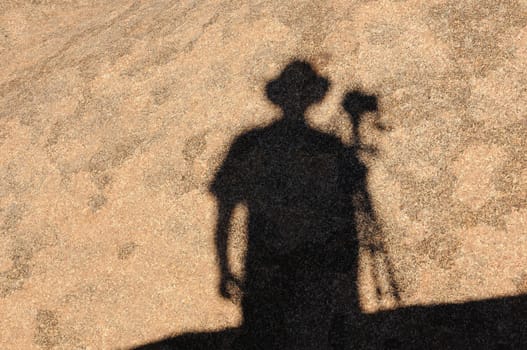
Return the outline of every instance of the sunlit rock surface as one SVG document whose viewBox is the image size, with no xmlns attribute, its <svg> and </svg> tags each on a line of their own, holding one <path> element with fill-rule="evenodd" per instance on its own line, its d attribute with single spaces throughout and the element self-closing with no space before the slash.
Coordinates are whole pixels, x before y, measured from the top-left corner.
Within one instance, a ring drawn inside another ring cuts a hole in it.
<svg viewBox="0 0 527 350">
<path fill-rule="evenodd" d="M 238 326 L 242 322 L 239 306 L 219 297 L 214 237 L 216 203 L 208 187 L 236 135 L 269 124 L 278 118 L 281 112 L 266 99 L 264 88 L 294 58 L 308 62 L 332 83 L 325 99 L 307 111 L 310 127 L 337 136 L 345 144 L 352 145 L 351 125 L 340 104 L 345 93 L 354 87 L 378 96 L 377 120 L 385 126 L 381 131 L 367 117 L 360 131 L 363 141 L 377 151 L 361 154 L 369 170 L 368 187 L 382 230 L 401 300 L 376 297 L 375 262 L 363 251 L 360 256 L 359 283 L 361 308 L 368 313 L 407 306 L 456 303 L 527 294 L 527 1 L 452 1 L 326 1 L 192 1 L 6 0 L 0 1 L 0 268 L 0 349 L 123 349 L 190 331 L 203 332 Z M 246 213 L 238 207 L 233 225 L 232 258 L 236 271 L 242 273 Z"/>
</svg>

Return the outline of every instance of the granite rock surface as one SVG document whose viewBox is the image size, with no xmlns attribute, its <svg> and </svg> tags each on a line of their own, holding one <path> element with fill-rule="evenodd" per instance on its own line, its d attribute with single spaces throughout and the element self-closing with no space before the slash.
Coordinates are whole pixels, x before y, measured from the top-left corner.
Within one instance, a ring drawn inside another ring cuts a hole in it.
<svg viewBox="0 0 527 350">
<path fill-rule="evenodd" d="M 400 302 L 377 299 L 368 254 L 361 254 L 359 270 L 360 303 L 365 313 L 405 306 L 461 302 L 527 294 L 527 2 L 523 0 L 422 0 L 196 1 L 4 0 L 0 2 L 0 258 L 0 349 L 105 349 L 126 348 L 175 334 L 235 327 L 241 323 L 240 305 L 221 298 L 217 293 L 218 273 L 214 241 L 216 202 L 208 187 L 234 139 L 245 131 L 270 124 L 280 116 L 280 110 L 265 98 L 265 85 L 295 58 L 307 61 L 332 83 L 325 99 L 306 112 L 310 127 L 336 136 L 345 144 L 353 143 L 349 121 L 341 106 L 342 97 L 351 89 L 360 89 L 377 96 L 380 110 L 374 113 L 384 128 L 374 128 L 372 115 L 360 129 L 363 140 L 377 151 L 361 155 L 369 170 L 368 188 L 383 230 L 387 249 L 400 290 Z M 239 207 L 233 227 L 233 267 L 242 274 L 245 212 Z"/>
</svg>

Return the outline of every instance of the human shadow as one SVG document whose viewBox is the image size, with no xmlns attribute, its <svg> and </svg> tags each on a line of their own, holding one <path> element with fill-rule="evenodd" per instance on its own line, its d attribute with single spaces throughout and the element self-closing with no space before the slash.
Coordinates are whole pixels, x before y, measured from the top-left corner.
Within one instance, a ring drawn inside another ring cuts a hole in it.
<svg viewBox="0 0 527 350">
<path fill-rule="evenodd" d="M 353 145 L 345 145 L 336 136 L 316 130 L 306 123 L 305 113 L 309 106 L 322 101 L 330 86 L 329 80 L 319 75 L 308 62 L 292 61 L 278 77 L 266 85 L 266 93 L 269 100 L 281 108 L 282 118 L 268 126 L 246 132 L 235 140 L 209 188 L 217 199 L 218 212 L 215 237 L 220 277 L 218 292 L 223 298 L 240 299 L 243 318 L 241 327 L 208 333 L 191 333 L 145 345 L 136 349 L 305 349 L 473 348 L 486 345 L 499 346 L 512 334 L 516 335 L 508 344 L 524 344 L 526 332 L 517 323 L 517 317 L 526 315 L 525 298 L 457 305 L 405 308 L 368 315 L 360 311 L 357 286 L 359 249 L 371 256 L 370 260 L 382 265 L 385 276 L 376 275 L 379 266 L 372 267 L 379 299 L 387 292 L 392 299 L 399 302 L 399 290 L 389 256 L 384 247 L 381 227 L 376 218 L 367 187 L 368 171 L 358 153 L 376 151 L 362 143 L 358 130 L 366 112 L 377 112 L 377 97 L 357 91 L 347 92 L 342 105 L 347 112 L 353 129 Z M 236 276 L 229 265 L 228 252 L 230 225 L 237 205 L 244 205 L 248 213 L 247 244 L 243 276 Z M 499 327 L 500 315 L 516 309 L 514 319 L 509 317 Z M 504 327 L 515 332 L 499 332 Z"/>
<path fill-rule="evenodd" d="M 241 349 L 324 349 L 329 347 L 329 337 L 335 311 L 353 313 L 359 311 L 356 284 L 359 243 L 355 221 L 355 212 L 371 212 L 371 205 L 356 200 L 367 201 L 366 178 L 367 168 L 359 161 L 354 148 L 345 146 L 337 137 L 311 128 L 305 121 L 305 112 L 308 107 L 322 100 L 330 84 L 328 80 L 318 75 L 307 62 L 295 61 L 288 65 L 277 79 L 269 82 L 266 88 L 267 98 L 282 109 L 282 117 L 273 124 L 247 132 L 236 139 L 210 188 L 218 201 L 218 221 L 216 229 L 216 242 L 221 276 L 219 290 L 222 297 L 231 298 L 237 289 L 240 291 L 243 316 L 242 334 L 237 341 Z M 228 230 L 234 207 L 239 204 L 244 204 L 248 212 L 248 226 L 244 278 L 240 281 L 232 275 L 227 256 Z M 360 105 L 353 113 L 357 119 L 365 110 L 376 110 L 376 98 L 366 102 L 358 92 L 354 96 Z M 336 284 L 346 284 L 345 288 L 337 288 Z"/>
</svg>

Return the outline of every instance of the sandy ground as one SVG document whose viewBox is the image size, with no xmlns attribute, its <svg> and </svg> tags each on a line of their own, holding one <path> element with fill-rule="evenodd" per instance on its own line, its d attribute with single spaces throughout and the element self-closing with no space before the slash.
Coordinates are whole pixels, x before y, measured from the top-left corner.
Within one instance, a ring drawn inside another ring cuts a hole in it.
<svg viewBox="0 0 527 350">
<path fill-rule="evenodd" d="M 362 139 L 378 151 L 362 156 L 369 169 L 368 187 L 384 232 L 388 255 L 393 263 L 402 301 L 376 300 L 369 256 L 361 254 L 359 282 L 361 307 L 367 312 L 406 306 L 470 301 L 527 294 L 527 4 L 526 0 L 338 1 L 193 1 L 5 0 L 0 2 L 0 261 L 0 349 L 112 349 L 130 347 L 174 334 L 234 327 L 241 323 L 239 306 L 217 295 L 218 273 L 214 243 L 216 203 L 208 188 L 233 139 L 243 132 L 277 120 L 281 112 L 266 99 L 264 88 L 293 59 L 307 60 L 332 83 L 326 98 L 307 112 L 310 127 L 339 137 L 345 145 L 351 143 L 350 123 L 340 104 L 345 92 L 356 87 L 379 97 L 378 119 L 386 126 L 382 132 L 366 122 L 361 131 Z M 232 257 L 237 272 L 242 273 L 244 213 L 239 207 Z"/>
</svg>

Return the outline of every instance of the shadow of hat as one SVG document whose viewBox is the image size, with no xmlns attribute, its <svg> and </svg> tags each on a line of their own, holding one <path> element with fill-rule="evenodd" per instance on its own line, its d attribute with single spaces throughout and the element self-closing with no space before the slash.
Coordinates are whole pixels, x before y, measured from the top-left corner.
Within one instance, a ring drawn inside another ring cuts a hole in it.
<svg viewBox="0 0 527 350">
<path fill-rule="evenodd" d="M 318 75 L 313 69 L 309 63 L 297 60 L 290 63 L 286 67 L 282 72 L 279 77 L 269 82 L 266 86 L 266 94 L 270 101 L 286 110 L 304 110 L 310 105 L 318 102 L 322 100 L 329 88 L 330 83 L 327 79 Z"/>
</svg>

